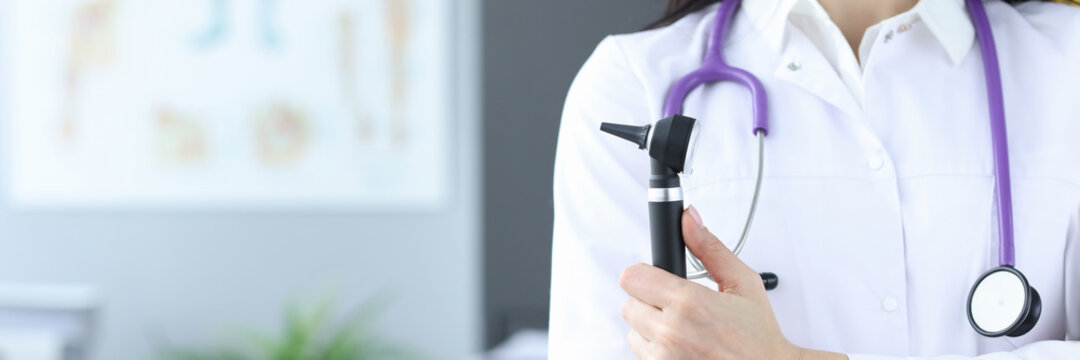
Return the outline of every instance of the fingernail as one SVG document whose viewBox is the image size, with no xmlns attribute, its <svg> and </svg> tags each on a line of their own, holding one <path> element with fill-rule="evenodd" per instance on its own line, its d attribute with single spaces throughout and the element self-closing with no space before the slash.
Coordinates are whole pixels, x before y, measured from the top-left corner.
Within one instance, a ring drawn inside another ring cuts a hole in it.
<svg viewBox="0 0 1080 360">
<path fill-rule="evenodd" d="M 692 205 L 688 207 L 688 211 L 692 218 L 699 228 L 700 228 L 704 227 L 703 222 L 697 210 L 692 206 Z"/>
</svg>

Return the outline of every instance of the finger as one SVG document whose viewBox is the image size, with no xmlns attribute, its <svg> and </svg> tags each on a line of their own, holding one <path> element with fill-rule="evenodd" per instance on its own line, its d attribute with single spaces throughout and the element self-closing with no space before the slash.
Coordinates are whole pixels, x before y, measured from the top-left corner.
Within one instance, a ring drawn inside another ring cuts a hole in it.
<svg viewBox="0 0 1080 360">
<path fill-rule="evenodd" d="M 629 326 L 640 335 L 646 339 L 651 339 L 655 338 L 655 329 L 662 320 L 662 314 L 661 310 L 651 305 L 645 303 L 635 298 L 630 298 L 623 307 L 622 312 L 622 316 Z"/>
<path fill-rule="evenodd" d="M 647 350 L 650 342 L 634 330 L 630 330 L 628 337 L 628 341 L 629 345 L 635 356 L 639 359 L 645 360 L 649 359 L 649 355 Z"/>
<path fill-rule="evenodd" d="M 738 293 L 739 289 L 761 287 L 762 285 L 759 275 L 739 259 L 728 249 L 726 245 L 713 235 L 703 224 L 699 215 L 694 207 L 690 206 L 683 214 L 682 219 L 684 238 L 687 248 L 700 260 L 712 278 L 719 285 L 721 292 L 734 291 Z"/>
<path fill-rule="evenodd" d="M 650 265 L 639 263 L 624 269 L 619 280 L 620 285 L 629 295 L 655 307 L 662 309 L 668 306 L 674 297 L 689 282 L 666 271 Z"/>
</svg>

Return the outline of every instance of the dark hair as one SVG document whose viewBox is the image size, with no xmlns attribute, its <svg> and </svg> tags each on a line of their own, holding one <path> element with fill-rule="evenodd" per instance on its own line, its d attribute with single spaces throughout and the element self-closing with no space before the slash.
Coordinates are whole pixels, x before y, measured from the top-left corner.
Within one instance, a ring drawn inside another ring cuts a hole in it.
<svg viewBox="0 0 1080 360">
<path fill-rule="evenodd" d="M 677 21 L 687 15 L 696 12 L 720 1 L 721 0 L 668 0 L 667 6 L 662 17 L 646 27 L 646 29 L 653 29 L 669 25 Z M 1016 3 L 1028 1 L 1029 0 L 1005 0 L 1010 3 Z M 1077 3 L 1079 0 L 1068 0 L 1065 2 Z"/>
<path fill-rule="evenodd" d="M 648 25 L 645 29 L 653 29 L 669 25 L 677 21 L 687 15 L 696 12 L 720 1 L 721 0 L 668 0 L 667 6 L 661 18 Z"/>
</svg>

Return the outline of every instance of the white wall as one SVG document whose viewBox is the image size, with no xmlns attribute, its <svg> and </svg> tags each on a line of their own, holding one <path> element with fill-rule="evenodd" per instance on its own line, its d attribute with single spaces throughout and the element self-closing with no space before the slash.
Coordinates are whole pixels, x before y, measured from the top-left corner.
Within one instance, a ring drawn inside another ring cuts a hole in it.
<svg viewBox="0 0 1080 360">
<path fill-rule="evenodd" d="M 234 338 L 238 328 L 276 328 L 282 306 L 292 299 L 315 299 L 334 293 L 343 305 L 356 304 L 374 293 L 387 294 L 391 301 L 379 324 L 382 334 L 413 346 L 432 359 L 460 359 L 479 349 L 479 189 L 476 38 L 478 16 L 474 0 L 463 0 L 461 82 L 460 118 L 450 127 L 459 131 L 453 135 L 454 193 L 447 209 L 424 213 L 401 212 L 391 213 L 327 211 L 203 211 L 197 210 L 23 211 L 13 209 L 6 193 L 7 167 L 0 165 L 3 190 L 0 200 L 0 282 L 90 284 L 98 287 L 105 299 L 99 322 L 95 359 L 120 360 L 153 358 L 158 345 L 167 342 L 186 344 L 215 344 Z M 0 143 L 0 159 L 8 159 L 7 148 Z M 8 97 L 0 90 L 0 111 Z"/>
</svg>

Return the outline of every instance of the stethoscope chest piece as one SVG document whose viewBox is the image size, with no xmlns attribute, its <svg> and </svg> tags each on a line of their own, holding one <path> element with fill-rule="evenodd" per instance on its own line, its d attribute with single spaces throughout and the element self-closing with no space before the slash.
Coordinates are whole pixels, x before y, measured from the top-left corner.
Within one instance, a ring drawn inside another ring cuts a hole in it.
<svg viewBox="0 0 1080 360">
<path fill-rule="evenodd" d="M 1005 336 L 1016 337 L 1024 335 L 1033 328 L 1041 313 L 1041 299 L 1037 291 L 1031 287 L 1023 274 L 1011 266 L 1000 266 L 989 271 L 980 277 L 975 283 L 969 295 L 967 303 L 969 321 L 976 331 L 985 336 L 992 337 Z"/>
<path fill-rule="evenodd" d="M 753 100 L 753 122 L 752 133 L 758 140 L 758 161 L 753 197 L 741 235 L 732 252 L 738 256 L 749 232 L 762 186 L 764 159 L 764 139 L 768 132 L 768 104 L 764 84 L 748 71 L 727 65 L 724 58 L 725 41 L 732 19 L 740 0 L 727 0 L 721 2 L 701 67 L 678 80 L 668 92 L 663 108 L 665 118 L 653 124 L 638 126 L 603 123 L 600 130 L 631 142 L 650 154 L 652 171 L 649 181 L 649 214 L 653 264 L 676 275 L 692 279 L 704 278 L 710 276 L 699 260 L 690 255 L 689 260 L 695 271 L 687 274 L 684 240 L 681 227 L 683 196 L 679 174 L 690 174 L 694 145 L 697 141 L 699 123 L 692 118 L 681 115 L 687 95 L 696 88 L 711 83 L 726 81 L 738 83 L 747 89 Z M 993 156 L 998 225 L 999 266 L 983 274 L 974 284 L 967 299 L 967 316 L 974 329 L 982 335 L 990 337 L 1008 336 L 1017 337 L 1028 333 L 1035 325 L 1041 315 L 1041 298 L 1022 273 L 1015 268 L 1012 198 L 1004 98 L 998 57 L 989 20 L 981 0 L 964 0 L 971 16 L 983 63 L 986 84 Z M 778 283 L 778 278 L 773 273 L 761 273 L 764 288 L 771 291 Z"/>
</svg>

